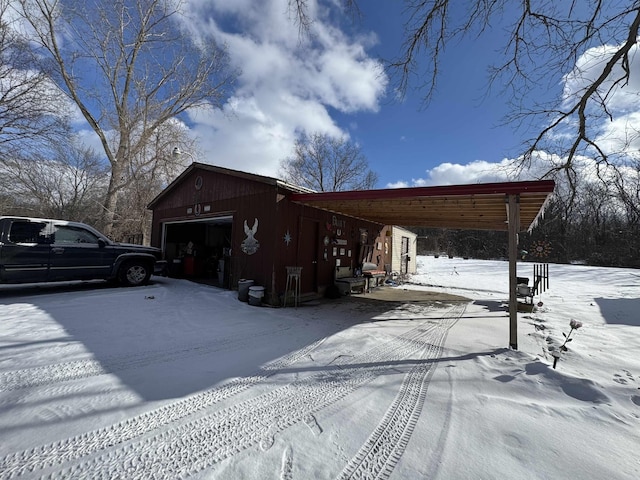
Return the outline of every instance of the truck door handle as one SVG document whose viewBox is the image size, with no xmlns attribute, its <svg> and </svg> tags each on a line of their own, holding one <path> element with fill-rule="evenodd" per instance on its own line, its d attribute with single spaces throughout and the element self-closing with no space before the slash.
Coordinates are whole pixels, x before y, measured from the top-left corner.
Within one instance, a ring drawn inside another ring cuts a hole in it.
<svg viewBox="0 0 640 480">
<path fill-rule="evenodd" d="M 51 249 L 52 253 L 57 254 L 62 254 L 64 252 L 64 248 L 62 247 L 54 247 Z"/>
</svg>

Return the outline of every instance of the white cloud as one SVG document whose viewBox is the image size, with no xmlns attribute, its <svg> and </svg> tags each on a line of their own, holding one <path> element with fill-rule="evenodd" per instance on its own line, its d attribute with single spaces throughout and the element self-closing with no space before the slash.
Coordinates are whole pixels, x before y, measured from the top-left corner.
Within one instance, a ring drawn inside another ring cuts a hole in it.
<svg viewBox="0 0 640 480">
<path fill-rule="evenodd" d="M 191 4 L 194 17 L 200 19 L 198 26 L 227 46 L 233 66 L 241 72 L 235 90 L 222 111 L 202 110 L 190 112 L 191 126 L 208 163 L 277 177 L 280 161 L 291 154 L 297 132 L 319 132 L 340 136 L 347 134 L 331 117 L 331 109 L 346 113 L 377 111 L 388 81 L 379 63 L 367 55 L 366 49 L 374 43 L 376 37 L 368 36 L 352 38 L 323 20 L 315 1 L 308 2 L 315 17 L 310 36 L 299 36 L 298 25 L 287 15 L 287 0 L 266 0 L 258 2 L 245 0 L 216 0 Z"/>
<path fill-rule="evenodd" d="M 597 144 L 607 153 L 614 155 L 622 153 L 630 157 L 638 158 L 638 153 L 640 150 L 640 111 L 634 111 L 626 114 L 618 116 L 611 121 L 604 122 L 600 129 L 600 133 L 596 139 Z"/>
<path fill-rule="evenodd" d="M 406 188 L 415 186 L 419 186 L 405 181 L 398 181 L 396 182 L 387 183 L 386 188 Z"/>
<path fill-rule="evenodd" d="M 601 75 L 606 64 L 620 46 L 605 45 L 589 49 L 579 57 L 572 72 L 564 76 L 563 102 L 567 104 L 575 99 L 576 95 L 580 95 Z M 631 75 L 628 83 L 613 84 L 616 79 L 623 77 L 624 73 L 619 63 L 615 65 L 610 75 L 599 90 L 600 95 L 607 98 L 607 105 L 609 109 L 618 112 L 627 112 L 640 109 L 640 81 L 636 56 L 638 55 L 638 46 L 633 46 L 629 54 Z"/>
<path fill-rule="evenodd" d="M 502 182 L 517 179 L 529 179 L 534 178 L 528 172 L 520 174 L 516 171 L 516 161 L 511 159 L 505 159 L 498 163 L 495 163 L 479 160 L 474 161 L 467 164 L 459 164 L 446 162 L 426 171 L 427 176 L 424 178 L 413 179 L 409 182 L 403 181 L 388 184 L 387 188 L 396 188 L 416 186 L 451 185 L 497 182 Z"/>
</svg>

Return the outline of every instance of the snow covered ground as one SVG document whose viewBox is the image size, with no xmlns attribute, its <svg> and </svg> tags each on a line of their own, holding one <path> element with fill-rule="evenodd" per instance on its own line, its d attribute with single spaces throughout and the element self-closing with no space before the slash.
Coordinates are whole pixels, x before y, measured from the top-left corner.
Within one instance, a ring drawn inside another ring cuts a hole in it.
<svg viewBox="0 0 640 480">
<path fill-rule="evenodd" d="M 346 298 L 286 309 L 259 308 L 238 301 L 236 293 L 179 279 L 158 278 L 148 287 L 125 289 L 96 284 L 48 287 L 0 286 L 0 478 L 107 478 L 335 479 L 354 478 L 411 479 L 640 479 L 640 270 L 550 264 L 550 289 L 535 299 L 543 304 L 534 313 L 519 313 L 519 351 L 508 350 L 509 322 L 506 310 L 508 263 L 418 256 L 419 274 L 396 289 L 425 289 L 463 295 L 469 302 L 387 304 Z M 558 350 L 573 318 L 584 325 L 574 332 L 555 369 L 551 352 Z M 518 275 L 532 277 L 532 264 L 518 264 Z"/>
</svg>

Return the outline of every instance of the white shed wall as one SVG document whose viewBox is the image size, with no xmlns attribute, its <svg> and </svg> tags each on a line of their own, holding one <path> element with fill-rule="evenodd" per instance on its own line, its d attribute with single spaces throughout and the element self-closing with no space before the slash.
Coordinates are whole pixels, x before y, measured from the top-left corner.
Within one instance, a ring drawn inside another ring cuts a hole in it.
<svg viewBox="0 0 640 480">
<path fill-rule="evenodd" d="M 407 265 L 407 273 L 412 274 L 417 273 L 417 266 L 416 262 L 417 252 L 417 235 L 414 233 L 400 227 L 394 226 L 392 228 L 392 248 L 391 255 L 392 259 L 391 264 L 391 271 L 401 273 L 402 241 L 403 237 L 407 239 L 409 261 Z"/>
</svg>

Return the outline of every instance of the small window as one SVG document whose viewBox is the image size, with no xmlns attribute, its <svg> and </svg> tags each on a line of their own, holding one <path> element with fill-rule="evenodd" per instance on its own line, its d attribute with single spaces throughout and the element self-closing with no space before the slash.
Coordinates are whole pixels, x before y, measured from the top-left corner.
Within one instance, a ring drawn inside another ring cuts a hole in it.
<svg viewBox="0 0 640 480">
<path fill-rule="evenodd" d="M 8 239 L 13 243 L 20 244 L 47 244 L 51 243 L 51 236 L 48 223 L 44 222 L 14 221 L 11 225 Z"/>
<path fill-rule="evenodd" d="M 86 229 L 70 226 L 56 226 L 55 233 L 55 244 L 64 243 L 68 244 L 70 243 L 77 244 L 81 243 L 88 244 L 98 244 L 98 237 Z"/>
</svg>

